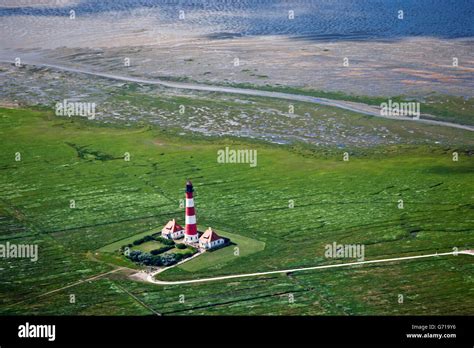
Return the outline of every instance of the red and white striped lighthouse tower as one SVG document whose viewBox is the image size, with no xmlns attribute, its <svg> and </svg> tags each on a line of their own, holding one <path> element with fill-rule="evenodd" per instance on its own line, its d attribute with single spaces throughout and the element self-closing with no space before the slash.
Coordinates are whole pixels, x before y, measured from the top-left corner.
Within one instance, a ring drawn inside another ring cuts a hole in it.
<svg viewBox="0 0 474 348">
<path fill-rule="evenodd" d="M 199 237 L 197 231 L 196 218 L 194 205 L 193 194 L 193 187 L 192 183 L 189 179 L 186 183 L 186 196 L 185 219 L 185 232 L 184 241 L 188 243 L 197 243 Z"/>
</svg>

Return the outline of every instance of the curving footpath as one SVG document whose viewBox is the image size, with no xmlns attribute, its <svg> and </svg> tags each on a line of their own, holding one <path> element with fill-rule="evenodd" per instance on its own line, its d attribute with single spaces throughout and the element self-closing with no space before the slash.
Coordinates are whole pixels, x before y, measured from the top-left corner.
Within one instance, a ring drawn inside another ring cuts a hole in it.
<svg viewBox="0 0 474 348">
<path fill-rule="evenodd" d="M 359 265 L 381 263 L 400 261 L 406 260 L 436 257 L 448 255 L 452 255 L 456 256 L 462 254 L 474 256 L 474 250 L 464 250 L 462 251 L 441 253 L 394 258 L 365 261 L 328 265 L 290 269 L 274 271 L 252 273 L 223 276 L 199 279 L 175 281 L 163 281 L 155 279 L 154 276 L 161 272 L 159 271 L 149 274 L 146 278 L 147 281 L 154 284 L 163 285 L 172 285 L 189 284 L 224 280 L 248 277 L 254 277 L 274 274 L 291 273 L 314 270 L 345 267 L 349 267 Z"/>
<path fill-rule="evenodd" d="M 77 68 L 30 61 L 21 63 L 24 65 L 31 65 L 55 69 L 65 71 L 90 75 L 115 80 L 140 83 L 144 84 L 159 85 L 170 88 L 201 91 L 225 93 L 265 97 L 313 103 L 342 109 L 366 115 L 401 121 L 412 121 L 432 125 L 456 128 L 470 131 L 474 131 L 474 127 L 450 122 L 419 118 L 415 119 L 410 117 L 398 116 L 384 116 L 380 114 L 380 110 L 376 107 L 362 103 L 328 99 L 296 94 L 260 90 L 209 85 L 165 81 L 157 79 L 146 79 L 94 71 L 83 68 Z M 13 63 L 13 61 L 0 59 L 0 62 L 7 63 Z M 421 114 L 426 117 L 432 115 Z"/>
</svg>

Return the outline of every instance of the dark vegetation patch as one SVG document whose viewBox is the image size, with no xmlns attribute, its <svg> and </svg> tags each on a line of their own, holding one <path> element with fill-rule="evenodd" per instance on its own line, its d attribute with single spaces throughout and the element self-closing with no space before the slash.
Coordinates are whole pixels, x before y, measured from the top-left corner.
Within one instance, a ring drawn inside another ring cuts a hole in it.
<svg viewBox="0 0 474 348">
<path fill-rule="evenodd" d="M 67 142 L 65 142 L 66 144 L 76 150 L 78 157 L 82 159 L 89 160 L 95 160 L 106 161 L 118 159 L 123 159 L 123 157 L 115 157 L 109 154 L 96 150 L 91 149 L 90 150 L 89 145 L 81 146 L 73 143 Z"/>
</svg>

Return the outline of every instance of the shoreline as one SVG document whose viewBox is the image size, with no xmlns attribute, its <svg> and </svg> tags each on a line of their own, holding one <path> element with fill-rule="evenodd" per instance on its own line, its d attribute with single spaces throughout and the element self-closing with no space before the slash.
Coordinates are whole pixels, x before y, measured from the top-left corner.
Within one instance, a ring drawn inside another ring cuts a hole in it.
<svg viewBox="0 0 474 348">
<path fill-rule="evenodd" d="M 26 45 L 22 47 L 6 49 L 12 45 L 1 44 L 0 59 L 12 60 L 16 57 L 41 63 L 74 66 L 93 66 L 103 72 L 114 74 L 128 74 L 138 77 L 152 78 L 187 79 L 205 84 L 244 84 L 285 86 L 369 96 L 400 95 L 423 97 L 435 93 L 466 97 L 466 91 L 474 90 L 474 63 L 469 59 L 474 38 L 442 39 L 427 37 L 412 37 L 388 42 L 356 41 L 337 41 L 323 42 L 301 39 L 294 39 L 284 36 L 248 36 L 231 39 L 219 39 L 215 40 L 198 37 L 171 38 L 160 42 L 141 42 L 139 38 L 135 41 L 110 41 L 117 46 L 90 43 L 85 47 L 74 41 L 69 46 L 38 49 L 36 45 Z M 454 52 L 459 61 L 459 66 L 452 67 Z M 342 66 L 345 56 L 349 59 L 349 66 Z M 124 66 L 124 58 L 130 59 L 130 66 Z M 238 65 L 233 65 L 237 57 Z"/>
</svg>

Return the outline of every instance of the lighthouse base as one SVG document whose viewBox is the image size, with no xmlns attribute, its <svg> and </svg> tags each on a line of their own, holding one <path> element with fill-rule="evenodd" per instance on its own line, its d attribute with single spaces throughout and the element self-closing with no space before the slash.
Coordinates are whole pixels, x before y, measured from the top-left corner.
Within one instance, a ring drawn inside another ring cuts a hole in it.
<svg viewBox="0 0 474 348">
<path fill-rule="evenodd" d="M 185 234 L 184 238 L 184 242 L 187 243 L 198 243 L 199 237 L 197 233 L 194 235 L 187 235 Z"/>
</svg>

